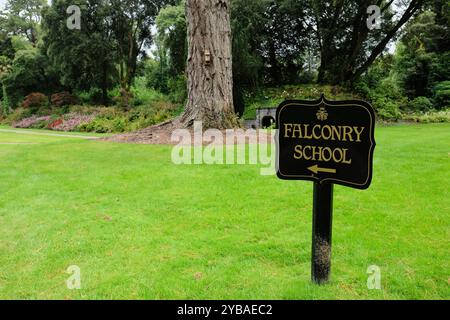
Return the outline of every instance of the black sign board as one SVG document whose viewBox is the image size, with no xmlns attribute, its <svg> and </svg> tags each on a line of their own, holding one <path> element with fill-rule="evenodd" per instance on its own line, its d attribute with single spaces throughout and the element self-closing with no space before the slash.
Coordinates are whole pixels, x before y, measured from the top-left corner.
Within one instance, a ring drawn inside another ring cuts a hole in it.
<svg viewBox="0 0 450 320">
<path fill-rule="evenodd" d="M 363 101 L 329 101 L 323 97 L 316 101 L 285 101 L 278 107 L 276 119 L 277 131 L 277 174 L 279 178 L 289 180 L 314 180 L 313 212 L 312 269 L 312 280 L 319 284 L 326 283 L 329 278 L 331 266 L 331 253 L 333 194 L 333 183 L 360 189 L 367 189 L 371 183 L 373 155 L 376 143 L 374 138 L 375 120 L 375 115 L 371 106 Z"/>
<path fill-rule="evenodd" d="M 277 173 L 279 178 L 291 180 L 309 180 L 319 182 L 326 182 L 338 184 L 360 189 L 367 189 L 371 183 L 373 154 L 375 146 L 374 132 L 375 124 L 375 115 L 371 106 L 363 101 L 328 101 L 323 97 L 316 101 L 285 101 L 278 107 L 276 123 L 278 130 Z"/>
</svg>

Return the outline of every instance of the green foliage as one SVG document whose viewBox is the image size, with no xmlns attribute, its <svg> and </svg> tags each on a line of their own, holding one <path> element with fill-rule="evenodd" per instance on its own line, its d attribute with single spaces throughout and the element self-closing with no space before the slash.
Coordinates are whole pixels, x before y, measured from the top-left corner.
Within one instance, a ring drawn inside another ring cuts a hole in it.
<svg viewBox="0 0 450 320">
<path fill-rule="evenodd" d="M 402 7 L 401 15 L 395 15 L 393 1 L 380 1 L 376 4 L 383 8 L 379 28 L 371 30 L 367 27 L 367 10 L 369 6 L 375 4 L 371 0 L 349 1 L 351 2 L 340 1 L 312 0 L 307 2 L 308 15 L 312 18 L 314 27 L 309 30 L 313 34 L 317 34 L 320 51 L 320 63 L 318 81 L 322 83 L 344 84 L 348 82 L 352 83 L 362 75 L 376 58 L 382 54 L 390 39 L 394 38 L 396 34 L 396 25 L 401 26 L 411 18 L 423 5 L 423 1 L 406 1 L 402 3 L 394 3 Z"/>
<path fill-rule="evenodd" d="M 247 107 L 243 116 L 244 119 L 255 119 L 256 113 L 256 109 L 264 107 L 265 108 L 275 108 L 284 100 L 290 100 L 294 99 L 305 100 L 318 100 L 323 93 L 328 99 L 341 100 L 358 99 L 360 96 L 351 92 L 340 86 L 322 85 L 308 84 L 310 85 L 297 85 L 299 86 L 290 85 L 274 87 L 261 88 L 256 94 L 246 95 L 245 102 Z"/>
<path fill-rule="evenodd" d="M 2 56 L 7 57 L 10 61 L 14 59 L 15 51 L 12 41 L 12 37 L 8 37 L 7 35 L 1 35 L 0 33 L 0 56 Z"/>
<path fill-rule="evenodd" d="M 89 89 L 91 90 L 85 91 L 78 91 L 77 94 L 83 104 L 92 105 L 102 105 L 103 103 L 103 93 L 101 88 L 93 87 Z M 114 96 L 114 97 L 118 95 L 115 90 L 112 90 L 110 95 Z"/>
<path fill-rule="evenodd" d="M 32 50 L 25 50 L 17 52 L 11 67 L 10 72 L 5 75 L 2 80 L 4 88 L 4 93 L 3 100 L 7 99 L 9 107 L 15 108 L 22 100 L 23 96 L 35 91 L 45 92 L 49 91 L 51 87 L 55 85 L 55 82 L 49 83 L 55 78 L 49 65 L 47 57 L 33 48 Z"/>
<path fill-rule="evenodd" d="M 377 97 L 372 103 L 373 106 L 379 118 L 383 120 L 393 120 L 395 121 L 401 119 L 401 114 L 399 106 L 395 101 L 386 97 Z"/>
<path fill-rule="evenodd" d="M 160 9 L 165 6 L 174 2 L 170 0 L 159 0 L 155 2 L 154 0 L 131 0 L 127 1 L 117 0 L 112 0 L 108 2 L 109 15 L 106 21 L 111 21 L 110 29 L 116 51 L 116 57 L 119 68 L 119 82 L 122 89 L 121 96 L 126 96 L 131 86 L 136 75 L 138 56 L 145 55 L 144 49 L 149 47 L 152 42 L 152 34 L 151 30 L 155 23 L 156 18 Z"/>
<path fill-rule="evenodd" d="M 48 56 L 52 64 L 59 73 L 62 84 L 68 88 L 89 92 L 91 103 L 108 103 L 107 90 L 118 82 L 118 75 L 115 64 L 117 61 L 114 52 L 115 45 L 114 40 L 111 36 L 109 21 L 107 18 L 109 14 L 108 8 L 103 1 L 76 0 L 76 2 L 67 0 L 58 0 L 53 2 L 51 6 L 44 11 L 43 27 L 44 33 L 43 49 Z M 83 19 L 81 30 L 71 30 L 67 27 L 65 22 L 68 17 L 66 10 L 69 6 L 74 4 L 79 5 Z M 100 89 L 100 96 L 95 95 Z"/>
<path fill-rule="evenodd" d="M 186 37 L 187 29 L 185 15 L 185 0 L 183 0 L 177 5 L 170 5 L 161 9 L 156 19 L 156 25 L 158 32 L 157 44 L 159 47 L 158 51 L 160 60 L 167 60 L 167 71 L 170 76 L 176 76 L 184 73 L 185 69 L 187 54 L 187 41 Z M 165 54 L 164 58 L 160 57 Z"/>
<path fill-rule="evenodd" d="M 441 45 L 441 40 L 446 38 L 447 27 L 436 22 L 436 13 L 431 11 L 426 11 L 409 23 L 396 52 L 395 71 L 398 75 L 399 81 L 409 98 L 413 98 L 423 96 L 430 98 L 434 95 L 434 88 L 437 83 L 449 79 L 450 75 L 450 52 L 445 50 Z"/>
<path fill-rule="evenodd" d="M 10 103 L 6 90 L 6 88 L 3 84 L 2 87 L 2 114 L 5 116 L 9 114 L 12 109 L 11 107 L 11 103 Z"/>
<path fill-rule="evenodd" d="M 185 102 L 187 98 L 187 79 L 185 75 L 181 74 L 177 76 L 169 79 L 168 84 L 169 97 L 170 101 L 176 104 L 183 105 Z"/>
<path fill-rule="evenodd" d="M 159 60 L 147 59 L 145 62 L 145 75 L 147 83 L 147 87 L 157 90 L 165 94 L 169 93 L 168 92 L 168 81 L 167 66 L 164 61 Z"/>
<path fill-rule="evenodd" d="M 24 38 L 19 36 L 12 36 L 11 39 L 14 52 L 16 52 L 26 50 L 31 50 L 34 48 L 32 44 Z"/>
<path fill-rule="evenodd" d="M 244 88 L 255 90 L 259 84 L 282 85 L 280 84 L 292 84 L 298 81 L 300 72 L 303 71 L 304 53 L 311 35 L 307 30 L 303 22 L 305 15 L 305 3 L 291 0 L 270 1 L 266 0 L 231 0 L 231 20 L 233 35 L 233 62 L 234 80 L 236 84 L 235 93 L 242 95 L 239 89 Z"/>
<path fill-rule="evenodd" d="M 135 79 L 135 83 L 132 89 L 132 92 L 134 96 L 133 105 L 136 106 L 147 105 L 151 105 L 157 102 L 167 100 L 167 97 L 159 91 L 147 87 L 147 79 L 144 77 L 139 77 Z"/>
<path fill-rule="evenodd" d="M 437 83 L 434 88 L 434 100 L 436 104 L 436 107 L 443 109 L 448 108 L 450 108 L 450 81 L 444 81 Z"/>
<path fill-rule="evenodd" d="M 147 59 L 145 62 L 145 76 L 147 80 L 147 86 L 168 95 L 173 103 L 184 103 L 186 96 L 186 86 L 184 73 L 186 64 L 187 52 L 187 41 L 186 37 L 187 29 L 185 15 L 185 1 L 181 1 L 176 5 L 170 5 L 162 9 L 156 19 L 156 26 L 158 31 L 158 35 L 156 41 L 155 59 Z"/>
<path fill-rule="evenodd" d="M 8 0 L 10 13 L 3 11 L 0 15 L 0 78 L 4 88 L 0 94 L 3 114 L 10 112 L 31 92 L 42 92 L 47 95 L 63 91 L 75 92 L 85 104 L 106 105 L 115 104 L 128 110 L 161 102 L 170 101 L 178 112 L 187 99 L 185 70 L 187 54 L 185 0 L 133 0 L 129 1 L 77 0 L 54 0 L 48 7 L 45 0 Z M 390 7 L 383 12 L 381 29 L 368 31 L 366 27 L 366 11 L 369 0 L 346 4 L 342 1 L 254 0 L 231 0 L 231 13 L 234 98 L 236 112 L 246 118 L 253 116 L 256 107 L 279 104 L 280 100 L 292 97 L 316 99 L 328 86 L 313 86 L 310 95 L 302 84 L 309 84 L 316 80 L 344 84 L 364 67 L 368 54 L 376 54 L 380 42 L 398 21 Z M 437 0 L 427 4 L 421 14 L 414 14 L 401 33 L 395 55 L 386 53 L 376 60 L 357 82 L 353 82 L 355 94 L 373 103 L 382 119 L 399 119 L 403 114 L 428 109 L 446 109 L 449 105 L 450 54 L 448 1 Z M 65 23 L 68 16 L 66 10 L 69 5 L 77 5 L 81 8 L 82 30 L 69 30 Z M 414 11 L 420 7 L 418 0 L 400 4 L 414 6 Z M 128 127 L 123 120 L 109 127 Z M 151 58 L 146 56 L 149 48 L 156 48 Z M 326 97 L 342 96 L 331 91 Z M 54 113 L 65 112 L 65 110 L 49 110 Z M 149 31 L 157 29 L 155 37 Z"/>
<path fill-rule="evenodd" d="M 410 121 L 418 123 L 450 123 L 450 110 L 442 110 L 440 111 L 431 111 L 420 114 L 415 114 L 407 115 L 403 116 L 403 120 Z"/>
<path fill-rule="evenodd" d="M 141 91 L 152 92 L 152 90 L 156 90 L 164 94 L 169 96 L 169 98 L 173 103 L 184 104 L 187 97 L 187 89 L 186 76 L 182 73 L 177 75 L 169 76 L 168 67 L 164 62 L 151 59 L 147 59 L 145 66 L 145 88 L 142 84 L 136 86 Z M 140 81 L 142 80 L 138 79 L 136 80 Z"/>
<path fill-rule="evenodd" d="M 396 120 L 402 117 L 408 120 L 411 113 L 419 113 L 428 111 L 432 109 L 440 109 L 448 107 L 450 98 L 450 88 L 448 80 L 450 76 L 450 56 L 449 47 L 445 45 L 448 27 L 439 23 L 439 19 L 435 11 L 426 10 L 408 23 L 394 55 L 387 55 L 377 60 L 353 87 L 365 98 L 372 101 L 380 117 L 385 120 Z M 401 110 L 403 115 L 398 114 Z"/>
<path fill-rule="evenodd" d="M 123 116 L 117 116 L 117 114 L 114 118 L 110 119 L 99 117 L 96 118 L 90 122 L 81 125 L 76 128 L 77 131 L 84 132 L 107 133 L 116 132 L 121 133 L 119 132 L 124 132 L 128 124 L 128 119 Z"/>
<path fill-rule="evenodd" d="M 410 110 L 415 111 L 423 112 L 428 111 L 433 108 L 433 103 L 426 97 L 420 96 L 422 97 L 418 97 L 411 101 L 410 101 L 408 105 Z"/>
<path fill-rule="evenodd" d="M 385 79 L 386 73 L 381 71 L 380 67 L 383 63 L 379 62 L 379 64 L 375 64 L 374 67 L 369 70 L 368 74 L 361 78 L 355 85 L 355 89 L 362 97 L 371 102 L 379 118 L 383 120 L 391 120 L 395 121 L 401 119 L 401 107 L 406 106 L 406 100 L 403 96 L 401 89 L 398 85 L 395 75 L 388 75 Z"/>
<path fill-rule="evenodd" d="M 398 86 L 395 82 L 397 82 L 395 78 L 393 78 L 397 75 L 391 73 L 394 63 L 394 55 L 386 55 L 376 60 L 366 73 L 355 82 L 353 88 L 364 97 L 366 97 L 370 99 L 373 95 L 373 91 L 377 91 L 377 93 L 384 93 L 384 90 L 378 90 L 380 83 L 384 82 L 385 86 L 387 83 L 383 80 L 390 78 L 389 82 L 394 84 L 396 88 L 395 91 L 399 91 Z"/>
<path fill-rule="evenodd" d="M 101 108 L 96 110 L 96 116 L 93 120 L 78 126 L 75 130 L 83 132 L 108 133 L 118 133 L 138 130 L 167 120 L 174 116 L 174 108 L 171 104 L 160 102 L 150 106 L 143 106 L 126 111 L 118 108 Z"/>
<path fill-rule="evenodd" d="M 6 75 L 11 71 L 11 67 L 12 61 L 9 57 L 1 55 L 0 58 L 0 78 L 4 78 L 2 77 Z"/>
<path fill-rule="evenodd" d="M 35 47 L 38 43 L 40 32 L 40 24 L 42 9 L 47 6 L 47 0 L 6 0 L 6 11 L 4 11 L 0 18 L 0 28 L 5 32 L 16 35 L 20 35 L 21 38 L 27 39 L 28 43 Z"/>
<path fill-rule="evenodd" d="M 32 110 L 19 107 L 5 117 L 1 123 L 7 125 L 11 125 L 24 119 L 32 116 Z"/>
<path fill-rule="evenodd" d="M 417 51 L 412 55 L 402 52 L 400 47 L 397 57 L 397 63 L 396 67 L 401 85 L 405 88 L 405 92 L 409 97 L 422 96 L 429 96 L 431 92 L 432 81 L 431 77 L 433 73 L 433 69 L 436 65 L 436 54 L 428 53 L 421 49 Z"/>
</svg>

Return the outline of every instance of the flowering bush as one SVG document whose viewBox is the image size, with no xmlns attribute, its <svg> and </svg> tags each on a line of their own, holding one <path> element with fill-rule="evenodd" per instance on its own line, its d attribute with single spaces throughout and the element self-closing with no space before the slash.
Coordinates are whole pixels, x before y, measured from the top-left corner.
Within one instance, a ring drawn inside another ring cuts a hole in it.
<svg viewBox="0 0 450 320">
<path fill-rule="evenodd" d="M 162 102 L 147 106 L 135 107 L 128 111 L 121 110 L 117 107 L 70 106 L 67 108 L 61 108 L 50 110 L 41 110 L 40 114 L 32 115 L 32 110 L 21 108 L 19 109 L 2 122 L 17 128 L 43 128 L 58 131 L 76 131 L 87 132 L 110 133 L 119 133 L 139 130 L 167 120 L 176 115 L 176 110 L 174 105 L 166 102 Z M 53 114 L 49 115 L 43 112 L 53 112 Z M 64 113 L 67 109 L 68 113 Z"/>
<path fill-rule="evenodd" d="M 12 124 L 12 126 L 16 128 L 45 128 L 53 130 L 62 131 L 73 131 L 79 126 L 83 124 L 88 123 L 95 119 L 96 115 L 95 114 L 89 115 L 84 115 L 72 113 L 67 114 L 62 118 L 55 119 L 55 117 L 50 116 L 46 116 L 38 117 L 34 115 Z"/>
<path fill-rule="evenodd" d="M 65 115 L 61 122 L 51 128 L 51 129 L 61 131 L 73 131 L 79 126 L 85 123 L 88 123 L 92 121 L 96 116 L 95 114 L 91 115 L 83 115 L 74 113 L 70 113 Z"/>
<path fill-rule="evenodd" d="M 48 124 L 47 127 L 49 129 L 54 130 L 63 123 L 63 119 L 58 119 Z"/>
<path fill-rule="evenodd" d="M 13 123 L 12 126 L 16 128 L 42 128 L 46 126 L 51 119 L 51 116 L 48 116 L 38 117 L 34 115 L 32 117 L 26 118 L 16 123 Z"/>
</svg>

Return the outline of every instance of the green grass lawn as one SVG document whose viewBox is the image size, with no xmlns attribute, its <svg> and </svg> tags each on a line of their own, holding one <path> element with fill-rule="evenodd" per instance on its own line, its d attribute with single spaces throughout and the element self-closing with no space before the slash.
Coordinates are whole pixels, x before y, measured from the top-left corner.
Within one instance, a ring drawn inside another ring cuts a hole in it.
<svg viewBox="0 0 450 320">
<path fill-rule="evenodd" d="M 33 134 L 35 133 L 38 135 L 48 134 L 49 135 L 54 135 L 75 136 L 82 136 L 97 137 L 101 137 L 110 136 L 111 134 L 96 133 L 74 132 L 65 132 L 52 130 L 38 129 L 27 129 L 13 128 L 9 126 L 4 125 L 0 125 L 0 132 L 1 130 L 12 131 L 19 131 L 23 133 Z M 4 136 L 5 138 L 6 140 L 6 136 Z"/>
<path fill-rule="evenodd" d="M 402 125 L 377 128 L 377 148 L 375 154 L 373 184 L 368 191 L 360 191 L 339 186 L 335 188 L 332 276 L 329 285 L 317 286 L 310 284 L 312 182 L 282 181 L 273 176 L 260 176 L 258 166 L 176 166 L 171 163 L 171 147 L 117 144 L 71 138 L 0 133 L 0 299 L 43 299 L 275 299 L 450 299 L 450 124 L 435 125 Z M 71 264 L 81 267 L 82 290 L 68 290 L 65 282 L 69 275 L 65 272 Z M 381 267 L 382 290 L 368 290 L 366 270 L 371 264 Z"/>
</svg>

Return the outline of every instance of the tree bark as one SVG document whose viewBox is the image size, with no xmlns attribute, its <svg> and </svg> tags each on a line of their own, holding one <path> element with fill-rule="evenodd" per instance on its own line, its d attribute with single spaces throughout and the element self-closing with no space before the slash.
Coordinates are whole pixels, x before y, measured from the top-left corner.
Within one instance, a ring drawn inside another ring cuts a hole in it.
<svg viewBox="0 0 450 320">
<path fill-rule="evenodd" d="M 186 15 L 188 27 L 188 55 L 187 66 L 188 88 L 188 100 L 185 111 L 181 119 L 182 124 L 187 127 L 191 127 L 194 121 L 202 121 L 205 128 L 212 128 L 223 129 L 239 126 L 239 121 L 234 112 L 233 99 L 232 56 L 231 29 L 230 25 L 229 0 L 186 0 Z"/>
</svg>

